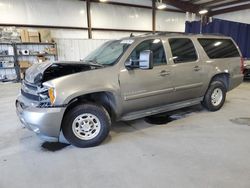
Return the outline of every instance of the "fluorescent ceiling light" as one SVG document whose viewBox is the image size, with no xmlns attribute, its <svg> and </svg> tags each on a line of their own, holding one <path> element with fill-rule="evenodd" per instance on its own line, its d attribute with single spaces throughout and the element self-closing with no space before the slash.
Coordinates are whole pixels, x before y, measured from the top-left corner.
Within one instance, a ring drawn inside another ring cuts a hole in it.
<svg viewBox="0 0 250 188">
<path fill-rule="evenodd" d="M 164 9 L 168 6 L 167 5 L 163 3 L 159 3 L 157 6 L 158 9 Z"/>
<path fill-rule="evenodd" d="M 198 12 L 200 13 L 198 14 L 203 15 L 208 13 L 208 10 L 207 9 L 203 9 Z"/>
<path fill-rule="evenodd" d="M 106 2 L 108 0 L 98 0 L 101 2 Z"/>
<path fill-rule="evenodd" d="M 166 4 L 162 2 L 162 0 L 156 2 L 157 9 L 163 9 L 167 8 L 167 5 Z"/>
</svg>

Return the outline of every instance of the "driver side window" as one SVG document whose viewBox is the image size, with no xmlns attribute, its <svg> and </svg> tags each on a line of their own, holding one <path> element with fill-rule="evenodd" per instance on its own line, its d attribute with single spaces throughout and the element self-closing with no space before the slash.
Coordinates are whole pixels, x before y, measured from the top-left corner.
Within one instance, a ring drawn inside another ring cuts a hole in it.
<svg viewBox="0 0 250 188">
<path fill-rule="evenodd" d="M 152 39 L 144 41 L 141 43 L 134 49 L 129 58 L 130 60 L 139 60 L 140 56 L 140 53 L 145 50 L 151 50 L 153 54 L 153 62 L 154 66 L 165 64 L 167 63 L 166 58 L 164 47 L 163 48 L 162 41 L 159 39 Z M 133 63 L 139 63 L 138 61 L 136 62 L 136 61 Z"/>
</svg>

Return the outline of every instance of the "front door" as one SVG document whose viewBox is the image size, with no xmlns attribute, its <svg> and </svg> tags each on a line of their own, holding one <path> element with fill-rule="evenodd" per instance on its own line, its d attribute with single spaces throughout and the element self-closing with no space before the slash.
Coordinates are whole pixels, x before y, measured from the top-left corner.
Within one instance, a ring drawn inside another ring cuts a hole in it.
<svg viewBox="0 0 250 188">
<path fill-rule="evenodd" d="M 138 60 L 141 52 L 145 50 L 151 50 L 153 54 L 153 69 L 149 69 L 145 70 L 137 68 L 131 69 L 122 69 L 119 76 L 122 96 L 123 102 L 123 109 L 125 113 L 127 112 L 143 110 L 147 108 L 156 107 L 169 103 L 172 99 L 173 95 L 173 87 L 170 80 L 171 72 L 171 67 L 167 63 L 165 50 L 162 41 L 159 39 L 151 39 L 142 42 L 134 49 L 128 59 L 129 60 Z"/>
</svg>

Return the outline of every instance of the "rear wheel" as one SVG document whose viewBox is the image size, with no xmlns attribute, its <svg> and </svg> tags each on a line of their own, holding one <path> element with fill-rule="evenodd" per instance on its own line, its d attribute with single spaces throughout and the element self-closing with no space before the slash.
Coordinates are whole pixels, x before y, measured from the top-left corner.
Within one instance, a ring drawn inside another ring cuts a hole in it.
<svg viewBox="0 0 250 188">
<path fill-rule="evenodd" d="M 110 130 L 111 122 L 108 112 L 101 106 L 93 104 L 82 104 L 75 107 L 68 112 L 65 117 L 62 126 L 62 130 L 65 137 L 71 144 L 80 147 L 90 147 L 99 145 L 108 135 Z"/>
<path fill-rule="evenodd" d="M 213 81 L 210 85 L 210 86 L 207 91 L 202 103 L 204 107 L 208 109 L 210 111 L 216 111 L 220 109 L 223 105 L 225 101 L 226 97 L 226 91 L 227 91 L 225 86 L 222 82 L 218 81 Z"/>
</svg>

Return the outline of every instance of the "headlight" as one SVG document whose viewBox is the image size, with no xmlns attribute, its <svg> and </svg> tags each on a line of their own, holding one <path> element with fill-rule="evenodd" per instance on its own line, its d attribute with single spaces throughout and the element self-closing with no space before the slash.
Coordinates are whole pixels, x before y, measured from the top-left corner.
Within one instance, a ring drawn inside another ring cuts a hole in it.
<svg viewBox="0 0 250 188">
<path fill-rule="evenodd" d="M 38 92 L 39 98 L 40 96 L 41 102 L 51 103 L 48 105 L 54 105 L 56 98 L 56 92 L 54 87 L 49 85 L 43 85 L 44 87 Z"/>
<path fill-rule="evenodd" d="M 55 95 L 55 89 L 53 88 L 49 88 L 48 91 L 48 93 L 51 105 L 53 105 L 55 102 L 55 98 L 56 100 Z"/>
</svg>

